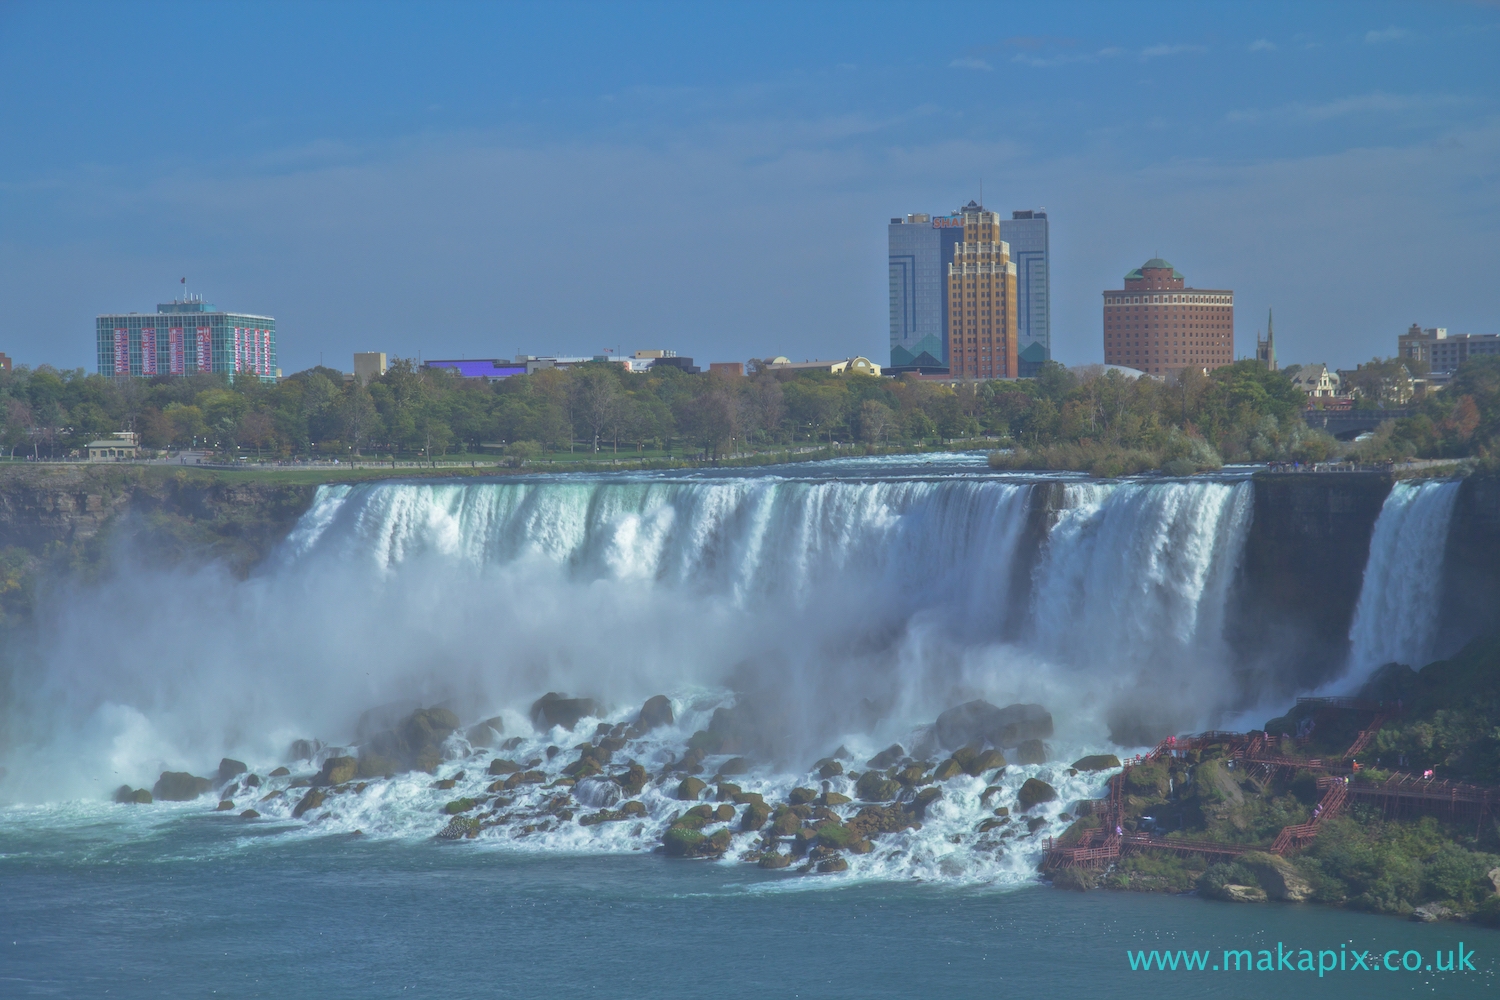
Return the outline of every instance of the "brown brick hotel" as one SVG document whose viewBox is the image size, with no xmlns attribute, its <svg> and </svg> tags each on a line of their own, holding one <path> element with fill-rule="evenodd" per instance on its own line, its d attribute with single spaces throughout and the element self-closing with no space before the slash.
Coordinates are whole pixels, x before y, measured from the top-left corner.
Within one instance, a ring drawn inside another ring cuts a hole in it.
<svg viewBox="0 0 1500 1000">
<path fill-rule="evenodd" d="M 1155 257 L 1125 276 L 1124 289 L 1103 291 L 1104 361 L 1162 376 L 1195 366 L 1205 372 L 1234 362 L 1233 291 L 1184 288 L 1185 278 L 1166 261 Z"/>
</svg>

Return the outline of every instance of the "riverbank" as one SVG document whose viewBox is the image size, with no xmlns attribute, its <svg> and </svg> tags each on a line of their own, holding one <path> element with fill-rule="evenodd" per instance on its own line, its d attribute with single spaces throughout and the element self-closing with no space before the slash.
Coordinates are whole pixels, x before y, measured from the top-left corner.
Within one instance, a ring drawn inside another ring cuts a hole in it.
<svg viewBox="0 0 1500 1000">
<path fill-rule="evenodd" d="M 1055 845 L 1044 864 L 1060 887 L 1200 893 L 1231 902 L 1309 901 L 1433 922 L 1470 920 L 1491 927 L 1500 926 L 1500 703 L 1500 635 L 1491 634 L 1418 671 L 1393 663 L 1381 669 L 1353 698 L 1302 698 L 1290 711 L 1251 734 L 1214 733 L 1167 742 L 1114 777 L 1104 801 L 1084 805 L 1082 816 Z"/>
</svg>

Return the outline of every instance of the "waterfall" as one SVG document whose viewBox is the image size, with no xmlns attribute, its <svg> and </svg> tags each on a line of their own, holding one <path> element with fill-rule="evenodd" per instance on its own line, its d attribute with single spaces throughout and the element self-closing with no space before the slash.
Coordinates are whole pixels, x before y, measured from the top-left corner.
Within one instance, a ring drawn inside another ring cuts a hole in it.
<svg viewBox="0 0 1500 1000">
<path fill-rule="evenodd" d="M 1075 477 L 998 475 L 972 468 L 887 469 L 832 463 L 822 474 L 542 476 L 462 483 L 385 482 L 325 487 L 274 556 L 246 581 L 216 567 L 169 569 L 135 566 L 57 602 L 42 651 L 40 689 L 26 696 L 37 731 L 78 734 L 105 774 L 153 774 L 202 766 L 198 757 L 273 758 L 295 739 L 353 740 L 360 712 L 383 704 L 454 704 L 475 719 L 508 712 L 520 728 L 530 701 L 549 689 L 586 695 L 621 709 L 660 692 L 708 706 L 730 696 L 765 721 L 787 760 L 815 759 L 845 739 L 903 740 L 946 708 L 972 698 L 1046 703 L 1059 718 L 1059 739 L 1140 741 L 1213 724 L 1232 683 L 1221 635 L 1229 584 L 1243 549 L 1252 485 L 1224 480 L 1081 482 Z"/>
<path fill-rule="evenodd" d="M 1432 658 L 1442 595 L 1442 573 L 1449 523 L 1460 485 L 1457 481 L 1397 482 L 1384 502 L 1373 532 L 1358 602 L 1349 635 L 1351 648 L 1347 676 L 1361 682 L 1376 668 L 1393 660 L 1419 669 Z"/>
<path fill-rule="evenodd" d="M 1226 654 L 1222 638 L 1225 604 L 1251 518 L 1253 486 L 1247 482 L 1089 484 L 1068 487 L 1068 504 L 1051 533 L 1037 570 L 1033 614 L 1036 644 L 1055 661 L 1088 669 L 1093 684 L 1112 693 L 1111 726 L 1122 742 L 1141 741 L 1171 722 L 1223 707 Z"/>
</svg>

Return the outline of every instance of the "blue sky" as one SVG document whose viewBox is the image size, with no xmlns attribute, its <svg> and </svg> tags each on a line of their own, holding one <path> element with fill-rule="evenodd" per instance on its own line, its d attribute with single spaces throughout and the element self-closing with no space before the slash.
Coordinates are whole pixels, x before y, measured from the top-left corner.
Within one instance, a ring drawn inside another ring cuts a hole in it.
<svg viewBox="0 0 1500 1000">
<path fill-rule="evenodd" d="M 705 361 L 764 357 L 888 357 L 885 222 L 899 213 L 947 211 L 983 191 L 991 209 L 1046 208 L 1052 221 L 1054 356 L 1069 364 L 1101 361 L 1099 293 L 1151 255 L 1168 257 L 1195 286 L 1236 289 L 1238 351 L 1246 354 L 1272 305 L 1283 359 L 1343 365 L 1389 353 L 1408 324 L 1500 333 L 1500 6 L 1480 3 L 1360 4 L 146 4 L 0 2 L 0 300 L 11 325 L 0 346 L 19 363 L 94 367 L 93 316 L 104 311 L 149 311 L 188 284 L 218 306 L 276 315 L 284 371 L 323 362 L 347 370 L 354 350 L 440 358 L 667 347 Z"/>
</svg>

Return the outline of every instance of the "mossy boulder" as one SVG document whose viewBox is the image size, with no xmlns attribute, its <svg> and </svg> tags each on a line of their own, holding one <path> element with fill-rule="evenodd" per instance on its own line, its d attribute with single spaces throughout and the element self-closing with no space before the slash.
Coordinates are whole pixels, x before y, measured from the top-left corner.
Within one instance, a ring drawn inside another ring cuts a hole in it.
<svg viewBox="0 0 1500 1000">
<path fill-rule="evenodd" d="M 1094 772 L 1122 767 L 1119 757 L 1113 754 L 1087 755 L 1072 764 L 1072 768 L 1082 772 Z"/>
<path fill-rule="evenodd" d="M 1045 745 L 1041 739 L 1024 740 L 1014 749 L 1014 758 L 1016 763 L 1023 766 L 1045 764 L 1048 758 L 1048 753 Z"/>
<path fill-rule="evenodd" d="M 555 692 L 549 692 L 532 704 L 529 715 L 533 725 L 538 731 L 544 733 L 558 726 L 571 732 L 584 717 L 597 716 L 600 708 L 592 698 L 571 698 Z"/>
<path fill-rule="evenodd" d="M 434 707 L 414 711 L 401 720 L 394 728 L 376 734 L 360 747 L 357 769 L 358 777 L 371 777 L 413 770 L 432 772 L 443 760 L 442 743 L 458 728 L 459 720 L 454 713 L 444 708 Z"/>
<path fill-rule="evenodd" d="M 839 822 L 829 821 L 821 824 L 815 828 L 815 834 L 819 843 L 824 846 L 836 849 L 846 849 L 856 838 L 846 826 Z"/>
<path fill-rule="evenodd" d="M 221 785 L 248 771 L 247 765 L 243 762 L 225 757 L 221 759 L 218 770 L 218 780 Z"/>
<path fill-rule="evenodd" d="M 932 803 L 941 798 L 943 793 L 941 789 L 932 787 L 922 789 L 913 800 L 911 808 L 919 819 L 924 819 L 926 810 Z"/>
<path fill-rule="evenodd" d="M 951 757 L 940 762 L 935 769 L 932 776 L 934 781 L 943 782 L 964 773 L 964 766 L 956 759 Z"/>
<path fill-rule="evenodd" d="M 741 813 L 740 824 L 742 831 L 753 831 L 761 829 L 769 821 L 770 813 L 770 807 L 762 802 L 753 802 L 746 805 Z"/>
<path fill-rule="evenodd" d="M 991 748 L 975 755 L 965 766 L 965 772 L 971 776 L 978 777 L 986 772 L 1007 766 L 1007 760 L 1004 754 L 998 750 Z"/>
<path fill-rule="evenodd" d="M 746 774 L 750 771 L 750 761 L 744 757 L 733 757 L 723 763 L 718 769 L 718 774 L 725 776 L 734 776 Z"/>
<path fill-rule="evenodd" d="M 788 801 L 793 805 L 798 805 L 810 803 L 816 799 L 818 794 L 816 790 L 804 787 L 792 788 L 788 796 Z"/>
<path fill-rule="evenodd" d="M 293 813 L 293 818 L 300 818 L 309 811 L 322 805 L 326 797 L 326 793 L 317 787 L 308 790 L 294 808 Z"/>
<path fill-rule="evenodd" d="M 498 746 L 503 741 L 504 727 L 503 717 L 495 716 L 469 727 L 465 733 L 465 737 L 473 748 L 489 748 Z"/>
<path fill-rule="evenodd" d="M 1023 811 L 1031 809 L 1038 805 L 1058 799 L 1058 794 L 1054 788 L 1046 782 L 1036 778 L 1029 778 L 1024 782 L 1019 791 L 1017 797 L 1018 804 Z"/>
<path fill-rule="evenodd" d="M 1052 884 L 1054 888 L 1075 891 L 1088 891 L 1097 885 L 1098 873 L 1082 868 L 1064 868 L 1053 874 Z"/>
<path fill-rule="evenodd" d="M 507 759 L 497 757 L 490 762 L 486 773 L 492 776 L 498 776 L 513 773 L 522 770 L 522 767 L 514 761 Z"/>
<path fill-rule="evenodd" d="M 638 715 L 637 725 L 645 732 L 659 727 L 672 725 L 675 720 L 672 704 L 669 698 L 664 695 L 657 695 L 648 699 L 643 705 Z"/>
<path fill-rule="evenodd" d="M 358 762 L 355 757 L 340 756 L 326 759 L 317 778 L 313 782 L 319 785 L 337 785 L 353 780 L 358 774 Z"/>
<path fill-rule="evenodd" d="M 714 818 L 720 822 L 728 822 L 734 818 L 735 814 L 735 810 L 733 806 L 727 803 L 723 803 L 718 806 L 714 814 Z"/>
<path fill-rule="evenodd" d="M 928 783 L 931 779 L 927 772 L 927 768 L 921 763 L 915 763 L 898 771 L 895 776 L 895 780 L 907 787 L 915 787 L 922 784 Z"/>
<path fill-rule="evenodd" d="M 850 797 L 837 792 L 829 791 L 819 797 L 819 803 L 826 807 L 833 807 L 845 805 L 852 801 Z"/>
<path fill-rule="evenodd" d="M 124 804 L 150 804 L 153 800 L 151 792 L 145 788 L 131 790 L 130 785 L 122 785 L 115 792 L 113 796 L 113 802 Z"/>
<path fill-rule="evenodd" d="M 218 804 L 215 811 L 232 811 L 235 807 L 235 803 L 229 799 L 223 799 Z"/>
<path fill-rule="evenodd" d="M 848 861 L 842 857 L 831 857 L 818 862 L 815 871 L 820 874 L 836 873 L 848 870 Z"/>
<path fill-rule="evenodd" d="M 705 857 L 720 854 L 728 848 L 732 835 L 726 830 L 717 831 L 713 836 L 706 837 L 700 832 L 680 826 L 672 826 L 663 836 L 663 846 L 668 857 Z"/>
<path fill-rule="evenodd" d="M 151 791 L 155 799 L 166 801 L 192 801 L 211 789 L 212 783 L 209 779 L 194 776 L 186 772 L 163 772 Z"/>
<path fill-rule="evenodd" d="M 699 778 L 689 776 L 681 781 L 676 791 L 676 799 L 687 801 L 698 800 L 708 784 Z"/>
<path fill-rule="evenodd" d="M 478 803 L 474 798 L 464 797 L 447 802 L 444 808 L 444 812 L 449 815 L 456 815 L 473 809 Z"/>
<path fill-rule="evenodd" d="M 888 768 L 897 763 L 906 755 L 900 744 L 894 744 L 874 756 L 868 761 L 866 766 L 878 769 Z"/>
<path fill-rule="evenodd" d="M 526 784 L 540 784 L 546 781 L 548 777 L 545 772 L 538 770 L 512 773 L 504 782 L 502 790 L 509 791 Z"/>
<path fill-rule="evenodd" d="M 639 764 L 633 764 L 622 774 L 616 775 L 612 780 L 618 785 L 623 793 L 630 796 L 639 795 L 644 789 L 647 783 L 647 774 L 644 767 Z"/>
<path fill-rule="evenodd" d="M 789 867 L 793 860 L 792 855 L 769 852 L 762 855 L 757 863 L 760 868 L 773 870 L 782 869 Z"/>
<path fill-rule="evenodd" d="M 820 780 L 829 780 L 844 773 L 843 764 L 838 760 L 831 758 L 825 758 L 817 762 L 814 766 Z"/>
<path fill-rule="evenodd" d="M 239 814 L 239 818 L 247 820 L 259 818 L 261 813 L 253 809 L 246 809 Z"/>
<path fill-rule="evenodd" d="M 789 836 L 795 834 L 801 825 L 801 817 L 789 810 L 776 811 L 772 816 L 772 826 L 770 832 L 773 836 Z"/>
<path fill-rule="evenodd" d="M 987 742 L 996 747 L 1014 747 L 1025 740 L 1049 738 L 1054 734 L 1051 714 L 1042 706 L 1034 704 L 1014 704 L 1001 708 L 982 700 L 974 700 L 947 710 L 938 717 L 934 729 L 939 745 L 951 751 L 969 745 L 980 746 Z"/>
<path fill-rule="evenodd" d="M 290 772 L 289 769 L 284 766 L 279 766 L 270 772 L 269 773 L 269 777 L 273 778 L 289 776 Z"/>
<path fill-rule="evenodd" d="M 900 785 L 895 781 L 887 778 L 879 772 L 874 770 L 863 773 L 856 784 L 855 792 L 861 800 L 869 802 L 881 802 L 893 800 L 900 793 Z"/>
</svg>

